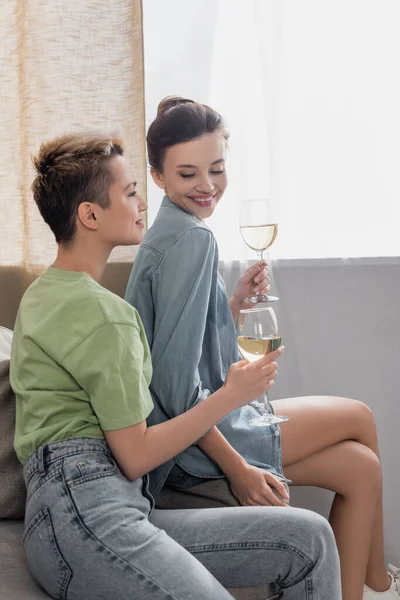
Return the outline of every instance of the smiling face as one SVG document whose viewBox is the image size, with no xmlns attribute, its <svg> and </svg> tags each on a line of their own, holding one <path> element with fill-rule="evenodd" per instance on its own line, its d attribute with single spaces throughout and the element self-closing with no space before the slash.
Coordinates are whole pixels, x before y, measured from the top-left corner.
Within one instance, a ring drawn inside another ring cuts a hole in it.
<svg viewBox="0 0 400 600">
<path fill-rule="evenodd" d="M 97 206 L 96 211 L 100 233 L 103 241 L 113 247 L 120 245 L 136 245 L 140 243 L 142 239 L 144 231 L 144 224 L 142 214 L 146 209 L 147 205 L 143 198 L 136 192 L 136 183 L 132 169 L 124 156 L 118 156 L 112 159 L 109 166 L 113 176 L 113 182 L 109 189 L 109 205 L 104 208 Z"/>
<path fill-rule="evenodd" d="M 226 148 L 226 141 L 219 131 L 208 133 L 187 142 L 176 144 L 166 149 L 162 173 L 151 168 L 151 173 L 156 184 L 165 191 L 173 203 L 202 220 L 212 215 L 227 186 L 227 177 L 225 168 Z"/>
</svg>

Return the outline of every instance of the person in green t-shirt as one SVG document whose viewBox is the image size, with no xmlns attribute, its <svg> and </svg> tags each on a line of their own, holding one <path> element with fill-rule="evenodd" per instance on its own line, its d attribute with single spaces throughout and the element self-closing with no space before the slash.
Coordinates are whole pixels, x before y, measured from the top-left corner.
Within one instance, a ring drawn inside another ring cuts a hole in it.
<svg viewBox="0 0 400 600">
<path fill-rule="evenodd" d="M 147 427 L 146 419 L 154 406 L 148 389 L 152 373 L 149 348 L 137 310 L 98 284 L 113 247 L 141 243 L 146 204 L 137 191 L 135 177 L 123 153 L 122 141 L 108 136 L 82 133 L 60 137 L 43 144 L 34 160 L 36 175 L 32 188 L 40 213 L 54 234 L 59 248 L 55 262 L 29 288 L 22 299 L 16 322 L 11 361 L 11 382 L 16 395 L 15 449 L 23 465 L 28 494 L 24 542 L 31 573 L 51 597 L 72 600 L 130 599 L 224 600 L 232 597 L 226 589 L 276 583 L 286 599 L 340 599 L 340 583 L 338 557 L 332 532 L 326 520 L 312 512 L 287 507 L 260 507 L 163 511 L 154 509 L 154 500 L 148 488 L 148 472 L 197 442 L 223 416 L 261 395 L 272 386 L 282 348 L 250 364 L 244 360 L 231 366 L 224 387 L 188 411 L 161 424 Z"/>
</svg>

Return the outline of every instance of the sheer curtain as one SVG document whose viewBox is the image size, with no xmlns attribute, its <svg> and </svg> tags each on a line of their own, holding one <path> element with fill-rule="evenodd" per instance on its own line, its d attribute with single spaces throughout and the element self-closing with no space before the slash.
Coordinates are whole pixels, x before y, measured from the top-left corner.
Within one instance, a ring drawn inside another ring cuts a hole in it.
<svg viewBox="0 0 400 600">
<path fill-rule="evenodd" d="M 55 251 L 53 236 L 44 224 L 32 199 L 30 188 L 33 175 L 30 157 L 42 140 L 67 131 L 79 130 L 83 128 L 109 130 L 121 129 L 126 141 L 128 158 L 132 161 L 141 189 L 145 192 L 144 109 L 141 2 L 137 0 L 118 0 L 111 4 L 105 0 L 2 0 L 0 7 L 1 36 L 0 43 L 0 81 L 1 91 L 0 152 L 2 159 L 0 163 L 0 267 L 21 267 L 30 272 L 40 270 L 51 261 Z M 126 249 L 115 254 L 113 260 L 132 260 L 134 250 Z"/>
<path fill-rule="evenodd" d="M 141 0 L 118 0 L 112 3 L 104 0 L 0 0 L 0 33 L 0 191 L 0 324 L 12 327 L 21 296 L 29 283 L 55 258 L 56 246 L 51 232 L 41 219 L 30 190 L 33 174 L 30 156 L 42 140 L 66 132 L 85 128 L 112 131 L 119 129 L 125 139 L 127 155 L 133 164 L 141 192 L 146 193 L 142 27 Z M 114 268 L 111 264 L 106 273 L 108 285 L 111 273 L 127 277 L 128 263 L 133 260 L 135 248 L 116 249 L 111 258 L 111 263 L 127 262 Z"/>
<path fill-rule="evenodd" d="M 246 197 L 271 195 L 279 208 L 280 232 L 271 252 L 272 259 L 395 256 L 400 255 L 400 238 L 396 230 L 400 217 L 400 181 L 397 174 L 400 161 L 400 82 L 396 74 L 400 68 L 400 39 L 397 28 L 400 18 L 400 4 L 395 0 L 303 0 L 250 0 L 246 3 L 227 0 L 203 0 L 190 4 L 180 0 L 170 0 L 167 7 L 159 0 L 145 1 L 146 92 L 148 121 L 154 117 L 157 101 L 167 94 L 182 94 L 209 103 L 223 114 L 231 131 L 229 158 L 229 187 L 218 210 L 210 221 L 218 239 L 222 260 L 235 260 L 249 257 L 240 238 L 238 224 L 241 203 Z"/>
</svg>

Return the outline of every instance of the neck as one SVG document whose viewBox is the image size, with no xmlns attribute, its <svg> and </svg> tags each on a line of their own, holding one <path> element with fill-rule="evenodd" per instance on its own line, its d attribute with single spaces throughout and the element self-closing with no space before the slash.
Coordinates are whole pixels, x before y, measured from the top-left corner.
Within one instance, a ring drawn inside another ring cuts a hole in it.
<svg viewBox="0 0 400 600">
<path fill-rule="evenodd" d="M 108 247 L 100 246 L 93 240 L 87 239 L 75 240 L 70 246 L 59 245 L 57 256 L 52 266 L 59 269 L 70 271 L 82 272 L 86 273 L 96 281 L 100 282 L 104 272 L 106 264 L 112 249 Z"/>
</svg>

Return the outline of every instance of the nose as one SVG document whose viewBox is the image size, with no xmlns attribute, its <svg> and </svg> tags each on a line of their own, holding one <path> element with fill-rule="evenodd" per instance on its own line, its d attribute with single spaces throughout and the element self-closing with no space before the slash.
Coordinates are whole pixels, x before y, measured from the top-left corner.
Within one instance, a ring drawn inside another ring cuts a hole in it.
<svg viewBox="0 0 400 600">
<path fill-rule="evenodd" d="M 143 212 L 147 209 L 148 205 L 144 198 L 138 194 L 137 193 L 138 202 L 138 206 L 139 212 Z"/>
<path fill-rule="evenodd" d="M 213 183 L 211 179 L 208 175 L 209 174 L 204 174 L 201 179 L 199 183 L 195 188 L 199 193 L 204 194 L 210 193 L 213 191 L 214 187 Z"/>
</svg>

